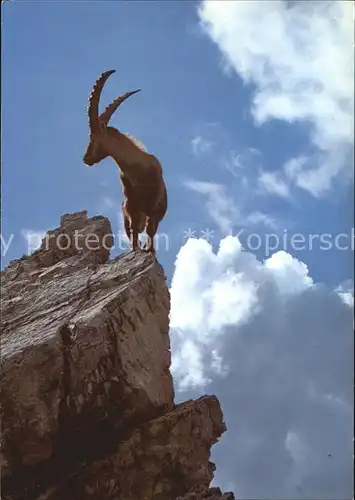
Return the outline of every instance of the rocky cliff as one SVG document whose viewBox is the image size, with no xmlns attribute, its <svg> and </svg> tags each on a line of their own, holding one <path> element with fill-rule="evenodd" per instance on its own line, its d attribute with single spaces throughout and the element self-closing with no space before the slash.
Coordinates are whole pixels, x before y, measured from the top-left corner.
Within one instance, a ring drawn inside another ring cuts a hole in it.
<svg viewBox="0 0 355 500">
<path fill-rule="evenodd" d="M 225 430 L 221 408 L 216 396 L 206 396 L 175 405 L 170 365 L 169 318 L 170 300 L 163 270 L 153 255 L 142 252 L 129 252 L 109 261 L 113 238 L 109 221 L 101 216 L 90 218 L 85 211 L 62 216 L 60 227 L 47 233 L 39 250 L 11 263 L 1 274 L 1 350 L 2 500 L 152 500 L 235 499 L 232 493 L 222 494 L 219 488 L 209 488 L 215 466 L 209 461 L 211 447 Z"/>
</svg>

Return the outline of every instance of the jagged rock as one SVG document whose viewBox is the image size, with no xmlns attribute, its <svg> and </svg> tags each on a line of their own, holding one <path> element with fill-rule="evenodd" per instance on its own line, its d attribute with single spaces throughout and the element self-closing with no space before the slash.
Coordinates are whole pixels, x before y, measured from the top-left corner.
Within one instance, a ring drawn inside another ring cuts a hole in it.
<svg viewBox="0 0 355 500">
<path fill-rule="evenodd" d="M 62 500 L 100 499 L 127 500 L 174 499 L 202 487 L 206 492 L 213 476 L 214 465 L 209 462 L 210 448 L 225 430 L 222 412 L 215 396 L 207 396 L 175 406 L 170 364 L 169 318 L 170 298 L 162 268 L 153 255 L 142 252 L 130 252 L 108 262 L 113 240 L 109 221 L 101 216 L 90 218 L 83 212 L 63 215 L 60 227 L 48 233 L 42 242 L 41 248 L 30 256 L 12 262 L 1 274 L 2 333 L 1 337 L 2 498 L 17 500 L 33 499 Z M 83 241 L 87 237 L 99 244 L 89 247 Z M 68 243 L 58 248 L 58 238 Z M 198 497 L 211 499 L 228 497 Z"/>
<path fill-rule="evenodd" d="M 220 488 L 216 487 L 210 488 L 196 488 L 196 491 L 190 492 L 179 497 L 175 500 L 235 500 L 235 496 L 232 492 L 228 492 L 223 494 Z"/>
</svg>

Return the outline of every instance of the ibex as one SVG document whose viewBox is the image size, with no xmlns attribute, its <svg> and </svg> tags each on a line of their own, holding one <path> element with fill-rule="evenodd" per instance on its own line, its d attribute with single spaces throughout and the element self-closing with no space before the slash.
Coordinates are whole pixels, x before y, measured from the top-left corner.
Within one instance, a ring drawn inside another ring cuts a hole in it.
<svg viewBox="0 0 355 500">
<path fill-rule="evenodd" d="M 131 91 L 117 98 L 99 115 L 99 103 L 102 90 L 107 79 L 116 70 L 110 70 L 102 73 L 95 83 L 91 92 L 87 109 L 90 133 L 88 146 L 82 161 L 89 167 L 110 156 L 116 163 L 120 171 L 120 178 L 123 189 L 124 200 L 122 204 L 125 231 L 131 243 L 133 251 L 138 249 L 138 234 L 146 230 L 147 238 L 144 250 L 155 252 L 153 240 L 159 224 L 167 212 L 167 192 L 161 165 L 156 157 L 145 150 L 144 146 L 133 138 L 108 125 L 111 116 L 123 101 L 140 90 Z"/>
</svg>

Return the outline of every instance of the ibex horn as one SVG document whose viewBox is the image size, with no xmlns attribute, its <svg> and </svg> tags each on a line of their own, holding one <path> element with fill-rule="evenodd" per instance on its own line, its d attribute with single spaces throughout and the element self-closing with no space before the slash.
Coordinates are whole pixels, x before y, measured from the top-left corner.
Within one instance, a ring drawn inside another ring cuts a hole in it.
<svg viewBox="0 0 355 500">
<path fill-rule="evenodd" d="M 122 103 L 124 101 L 129 97 L 134 94 L 140 91 L 142 89 L 140 89 L 128 92 L 117 98 L 109 105 L 107 106 L 105 110 L 100 116 L 100 121 L 107 125 L 112 115 L 116 110 Z"/>
<path fill-rule="evenodd" d="M 99 120 L 99 103 L 102 90 L 105 83 L 109 76 L 117 70 L 109 70 L 102 73 L 100 77 L 96 80 L 91 93 L 89 97 L 88 109 L 87 110 L 89 121 L 89 125 L 91 132 L 98 128 Z"/>
</svg>

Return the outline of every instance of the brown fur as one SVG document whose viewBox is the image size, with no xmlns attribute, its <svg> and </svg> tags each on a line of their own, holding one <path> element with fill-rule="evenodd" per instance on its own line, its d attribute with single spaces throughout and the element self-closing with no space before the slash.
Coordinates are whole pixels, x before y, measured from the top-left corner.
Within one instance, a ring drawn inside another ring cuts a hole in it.
<svg viewBox="0 0 355 500">
<path fill-rule="evenodd" d="M 120 171 L 120 180 L 122 185 L 124 200 L 122 204 L 122 209 L 125 230 L 134 251 L 138 248 L 138 234 L 146 230 L 147 238 L 145 250 L 155 252 L 153 238 L 157 231 L 159 224 L 166 214 L 167 208 L 167 192 L 161 165 L 155 156 L 148 153 L 141 143 L 127 134 L 120 133 L 117 129 L 107 126 L 107 107 L 104 113 L 95 121 L 96 117 L 91 109 L 98 104 L 99 96 L 103 85 L 101 79 L 105 81 L 109 72 L 105 72 L 97 81 L 95 85 L 101 88 L 93 91 L 90 97 L 88 110 L 90 127 L 90 140 L 83 160 L 86 165 L 91 166 L 98 163 L 106 157 L 112 157 Z M 114 102 L 109 106 L 114 110 Z"/>
<path fill-rule="evenodd" d="M 123 133 L 123 135 L 124 135 L 134 143 L 140 150 L 144 152 L 148 152 L 145 146 L 138 140 L 134 137 L 127 133 Z"/>
</svg>

